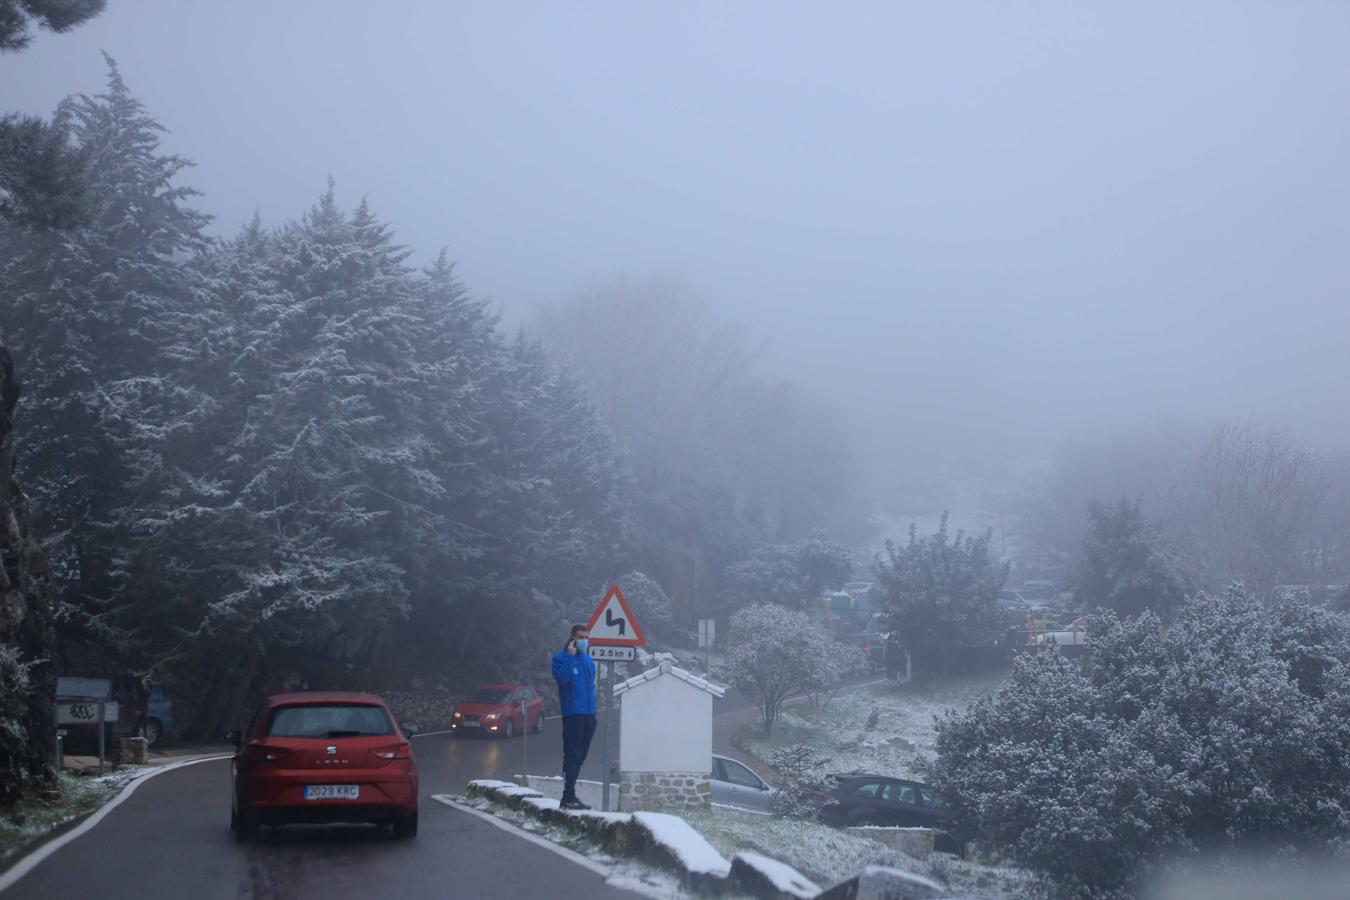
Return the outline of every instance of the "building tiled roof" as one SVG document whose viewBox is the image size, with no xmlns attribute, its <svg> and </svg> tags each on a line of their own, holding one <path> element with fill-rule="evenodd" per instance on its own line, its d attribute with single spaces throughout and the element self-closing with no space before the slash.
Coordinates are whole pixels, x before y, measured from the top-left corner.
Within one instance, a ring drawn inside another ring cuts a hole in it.
<svg viewBox="0 0 1350 900">
<path fill-rule="evenodd" d="M 614 695 L 617 696 L 646 682 L 654 680 L 665 675 L 670 675 L 710 694 L 717 698 L 723 697 L 726 691 L 725 687 L 714 684 L 674 665 L 670 659 L 662 659 L 658 665 L 620 683 L 614 686 Z"/>
</svg>

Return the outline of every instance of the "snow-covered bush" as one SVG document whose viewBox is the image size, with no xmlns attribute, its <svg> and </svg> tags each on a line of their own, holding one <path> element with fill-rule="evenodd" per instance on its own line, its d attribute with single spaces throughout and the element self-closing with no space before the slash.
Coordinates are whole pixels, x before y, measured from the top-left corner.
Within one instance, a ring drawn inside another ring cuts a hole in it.
<svg viewBox="0 0 1350 900">
<path fill-rule="evenodd" d="M 937 758 L 930 775 L 984 844 L 1056 879 L 1067 891 L 1094 896 L 1124 890 L 1168 860 L 1201 848 L 1237 853 L 1253 843 L 1292 848 L 1329 847 L 1350 837 L 1350 649 L 1344 622 L 1330 613 L 1287 607 L 1270 610 L 1236 588 L 1221 596 L 1186 599 L 1168 629 L 1151 612 L 1126 622 L 1109 613 L 1094 620 L 1091 652 L 1082 667 L 1054 652 L 1022 657 L 1000 692 L 938 722 Z"/>
<path fill-rule="evenodd" d="M 861 648 L 832 639 L 822 639 L 818 646 L 813 666 L 813 673 L 807 696 L 811 707 L 823 709 L 852 678 L 867 671 L 867 660 Z"/>
<path fill-rule="evenodd" d="M 1007 565 L 995 562 L 990 550 L 992 531 L 972 538 L 959 529 L 953 536 L 948 531 L 948 516 L 944 511 L 936 533 L 920 538 L 914 525 L 910 527 L 907 544 L 899 545 L 887 540 L 883 553 L 877 556 L 873 569 L 883 603 L 889 610 L 890 626 L 898 630 L 906 647 L 913 648 L 930 646 L 941 647 L 991 643 L 1002 634 L 1003 623 L 994 599 L 1007 578 Z"/>
<path fill-rule="evenodd" d="M 727 568 L 724 574 L 724 587 L 719 598 L 720 604 L 733 609 L 757 603 L 773 602 L 801 610 L 819 597 L 823 590 L 840 587 L 852 573 L 852 561 L 846 547 L 828 540 L 823 532 L 816 531 L 804 539 L 791 543 L 765 544 L 755 548 L 743 559 Z"/>
<path fill-rule="evenodd" d="M 669 625 L 673 620 L 673 609 L 671 599 L 657 582 L 642 572 L 634 570 L 619 577 L 612 582 L 619 585 L 637 620 L 645 628 Z M 609 586 L 607 583 L 599 593 L 602 597 Z"/>
<path fill-rule="evenodd" d="M 771 800 L 771 812 L 789 818 L 812 819 L 820 808 L 829 787 L 822 774 L 824 768 L 831 760 L 809 746 L 799 744 L 777 749 L 770 753 L 766 762 L 783 776 L 773 784 L 777 790 Z"/>
<path fill-rule="evenodd" d="M 734 685 L 753 700 L 759 708 L 766 734 L 771 733 L 785 699 L 796 694 L 812 691 L 816 703 L 827 699 L 859 665 L 857 649 L 845 646 L 827 637 L 805 614 L 774 604 L 761 604 L 741 609 L 732 616 L 726 673 Z"/>
</svg>

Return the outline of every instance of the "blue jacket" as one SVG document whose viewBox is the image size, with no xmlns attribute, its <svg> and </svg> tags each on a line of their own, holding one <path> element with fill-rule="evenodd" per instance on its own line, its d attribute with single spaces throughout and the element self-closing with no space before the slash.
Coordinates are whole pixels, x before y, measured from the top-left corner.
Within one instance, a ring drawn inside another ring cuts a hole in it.
<svg viewBox="0 0 1350 900">
<path fill-rule="evenodd" d="M 594 661 L 585 653 L 568 654 L 565 649 L 554 654 L 552 660 L 552 672 L 558 687 L 562 715 L 596 715 L 596 671 Z"/>
</svg>

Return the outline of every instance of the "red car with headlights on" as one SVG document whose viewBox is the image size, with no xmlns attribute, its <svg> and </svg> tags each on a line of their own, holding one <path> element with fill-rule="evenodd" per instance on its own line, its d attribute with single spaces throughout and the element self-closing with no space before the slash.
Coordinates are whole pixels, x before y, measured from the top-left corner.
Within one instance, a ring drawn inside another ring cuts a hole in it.
<svg viewBox="0 0 1350 900">
<path fill-rule="evenodd" d="M 470 733 L 486 734 L 508 738 L 528 727 L 532 732 L 542 732 L 543 716 L 543 702 L 530 687 L 518 684 L 488 684 L 480 686 L 467 700 L 455 704 L 451 722 L 451 733 L 458 738 Z"/>
<path fill-rule="evenodd" d="M 396 837 L 413 837 L 418 828 L 418 775 L 409 740 L 381 699 L 370 694 L 307 692 L 269 696 L 245 733 L 231 732 L 226 738 L 238 746 L 232 762 L 231 826 L 237 838 L 244 841 L 263 824 L 354 822 L 391 823 Z"/>
</svg>

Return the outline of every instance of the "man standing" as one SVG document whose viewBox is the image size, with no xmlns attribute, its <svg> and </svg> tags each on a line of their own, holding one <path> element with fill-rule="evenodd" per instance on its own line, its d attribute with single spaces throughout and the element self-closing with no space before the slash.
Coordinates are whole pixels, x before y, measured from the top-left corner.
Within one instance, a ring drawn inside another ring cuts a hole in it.
<svg viewBox="0 0 1350 900">
<path fill-rule="evenodd" d="M 569 639 L 563 650 L 552 657 L 552 672 L 558 687 L 563 727 L 563 752 L 564 786 L 561 807 L 567 809 L 590 809 L 576 798 L 575 785 L 596 729 L 596 665 L 588 654 L 588 630 L 586 625 L 572 625 Z"/>
</svg>

